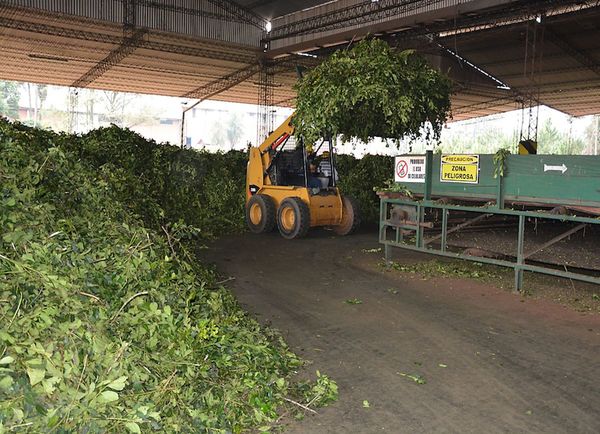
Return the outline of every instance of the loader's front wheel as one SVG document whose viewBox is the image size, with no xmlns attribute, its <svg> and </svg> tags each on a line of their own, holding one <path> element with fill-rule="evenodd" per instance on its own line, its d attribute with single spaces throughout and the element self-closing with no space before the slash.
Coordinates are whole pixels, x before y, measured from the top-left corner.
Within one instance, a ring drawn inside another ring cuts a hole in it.
<svg viewBox="0 0 600 434">
<path fill-rule="evenodd" d="M 304 237 L 308 232 L 310 225 L 310 211 L 308 205 L 298 197 L 290 197 L 283 200 L 279 206 L 277 222 L 280 234 L 287 239 L 291 239 Z"/>
<path fill-rule="evenodd" d="M 339 225 L 335 226 L 332 228 L 335 233 L 342 236 L 348 235 L 356 231 L 361 222 L 359 210 L 357 202 L 352 197 L 342 196 L 342 219 Z"/>
<path fill-rule="evenodd" d="M 260 194 L 256 194 L 249 199 L 246 208 L 246 218 L 247 224 L 251 232 L 258 234 L 263 233 L 270 232 L 274 229 L 276 222 L 276 218 L 275 205 L 270 196 Z"/>
</svg>

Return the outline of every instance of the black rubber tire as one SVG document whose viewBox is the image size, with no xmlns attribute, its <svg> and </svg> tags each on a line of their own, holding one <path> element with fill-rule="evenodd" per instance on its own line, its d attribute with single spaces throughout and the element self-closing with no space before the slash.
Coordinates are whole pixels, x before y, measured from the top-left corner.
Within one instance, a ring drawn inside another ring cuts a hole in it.
<svg viewBox="0 0 600 434">
<path fill-rule="evenodd" d="M 333 231 L 338 235 L 343 236 L 352 234 L 359 228 L 361 221 L 360 211 L 357 202 L 354 198 L 347 196 L 342 197 L 343 214 L 342 221 L 340 225 L 332 227 Z"/>
<path fill-rule="evenodd" d="M 277 222 L 280 234 L 286 239 L 293 239 L 305 237 L 310 227 L 310 210 L 307 204 L 300 197 L 289 197 L 282 201 L 279 207 L 277 215 Z M 282 223 L 282 213 L 289 208 L 293 209 L 295 220 L 293 228 L 287 230 Z"/>
<path fill-rule="evenodd" d="M 271 232 L 274 230 L 276 223 L 276 211 L 273 199 L 269 196 L 260 194 L 256 194 L 249 199 L 246 208 L 246 222 L 251 232 L 257 234 Z M 259 206 L 261 211 L 261 221 L 257 224 L 253 223 L 250 217 L 250 211 L 255 204 Z"/>
</svg>

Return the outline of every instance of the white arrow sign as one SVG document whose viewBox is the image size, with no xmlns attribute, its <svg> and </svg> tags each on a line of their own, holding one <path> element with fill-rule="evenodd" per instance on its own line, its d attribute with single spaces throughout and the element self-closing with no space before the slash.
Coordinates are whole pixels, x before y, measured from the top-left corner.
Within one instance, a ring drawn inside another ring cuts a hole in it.
<svg viewBox="0 0 600 434">
<path fill-rule="evenodd" d="M 551 171 L 560 171 L 564 174 L 568 169 L 566 165 L 563 163 L 561 166 L 549 165 L 544 164 L 544 172 Z"/>
</svg>

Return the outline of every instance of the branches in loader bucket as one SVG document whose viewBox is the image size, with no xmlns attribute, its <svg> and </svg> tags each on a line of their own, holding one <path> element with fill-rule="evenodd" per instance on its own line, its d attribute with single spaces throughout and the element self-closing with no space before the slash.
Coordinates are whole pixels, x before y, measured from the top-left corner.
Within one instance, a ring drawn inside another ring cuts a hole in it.
<svg viewBox="0 0 600 434">
<path fill-rule="evenodd" d="M 441 129 L 450 114 L 450 95 L 452 86 L 449 78 L 427 64 L 425 60 L 411 50 L 396 52 L 384 41 L 377 39 L 365 39 L 352 48 L 339 51 L 304 76 L 295 87 L 298 95 L 296 112 L 293 121 L 297 133 L 309 142 L 317 140 L 325 131 L 338 132 L 344 141 L 357 139 L 365 143 L 375 137 L 390 139 L 397 144 L 401 139 L 423 137 L 427 140 L 438 140 Z"/>
</svg>

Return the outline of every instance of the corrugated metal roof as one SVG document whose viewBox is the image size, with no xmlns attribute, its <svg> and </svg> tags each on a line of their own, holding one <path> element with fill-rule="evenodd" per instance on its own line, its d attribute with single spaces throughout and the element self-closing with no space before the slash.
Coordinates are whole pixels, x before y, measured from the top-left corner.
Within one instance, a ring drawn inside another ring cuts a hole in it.
<svg viewBox="0 0 600 434">
<path fill-rule="evenodd" d="M 333 0 L 235 0 L 235 2 L 244 7 L 252 10 L 269 20 L 278 17 L 309 8 L 331 2 Z"/>
<path fill-rule="evenodd" d="M 541 103 L 574 116 L 600 113 L 600 25 L 600 8 L 596 7 L 580 11 L 543 18 L 541 24 L 533 20 L 496 28 L 442 38 L 442 43 L 450 46 L 460 55 L 501 80 L 510 86 L 514 94 L 531 95 Z"/>
<path fill-rule="evenodd" d="M 431 41 L 411 42 L 435 64 L 448 71 L 457 83 L 456 94 L 452 97 L 454 121 L 497 113 L 518 108 L 524 95 L 533 92 L 540 102 L 576 116 L 600 112 L 600 7 L 594 7 L 582 11 L 543 18 L 541 28 L 545 29 L 544 37 L 538 32 L 534 80 L 524 70 L 528 26 L 531 34 L 532 21 L 500 26 L 489 29 L 444 36 L 436 41 L 509 85 L 511 90 L 498 89 L 496 83 L 450 55 Z M 0 7 L 0 78 L 69 86 L 118 47 L 122 40 L 123 31 L 120 25 L 68 16 L 38 14 Z M 245 46 L 150 30 L 139 47 L 89 86 L 93 88 L 174 96 L 180 96 L 256 62 L 261 51 Z M 236 102 L 256 103 L 258 99 L 258 77 L 254 76 L 211 99 Z M 276 105 L 293 105 L 293 85 L 296 81 L 295 71 L 291 68 L 276 75 L 274 91 Z M 262 2 L 264 7 L 269 6 L 295 8 L 301 2 Z M 69 30 L 63 34 L 59 32 L 44 33 L 40 25 Z M 11 25 L 15 20 L 29 24 L 23 27 Z M 248 0 L 238 2 L 247 6 L 253 3 Z M 533 51 L 529 38 L 528 55 Z"/>
</svg>

